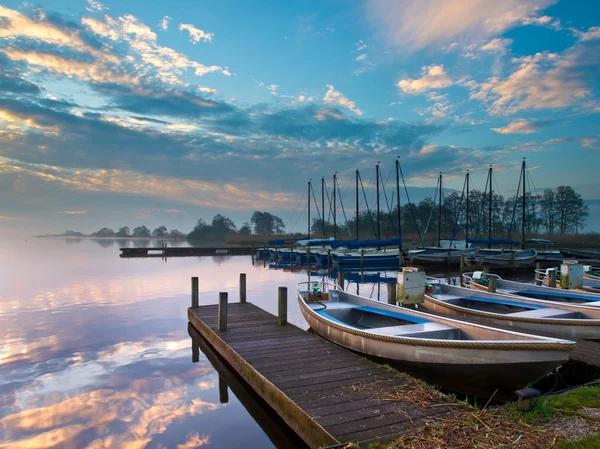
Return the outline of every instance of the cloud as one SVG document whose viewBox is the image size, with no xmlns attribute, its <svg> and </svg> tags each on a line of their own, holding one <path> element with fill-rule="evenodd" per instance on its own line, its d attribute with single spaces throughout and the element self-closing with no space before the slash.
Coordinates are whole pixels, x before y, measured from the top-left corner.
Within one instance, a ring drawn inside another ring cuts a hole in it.
<svg viewBox="0 0 600 449">
<path fill-rule="evenodd" d="M 526 120 L 519 120 L 511 122 L 507 127 L 496 128 L 490 128 L 494 131 L 501 134 L 531 134 L 537 132 L 539 129 L 539 125 L 533 123 Z"/>
<path fill-rule="evenodd" d="M 363 61 L 367 59 L 368 57 L 368 55 L 364 53 L 360 55 L 355 58 L 356 61 Z"/>
<path fill-rule="evenodd" d="M 446 73 L 443 65 L 432 65 L 427 67 L 422 67 L 422 77 L 418 79 L 403 79 L 397 82 L 397 86 L 404 92 L 410 94 L 416 94 L 424 92 L 428 90 L 444 88 L 452 85 L 452 80 Z"/>
<path fill-rule="evenodd" d="M 89 6 L 85 8 L 91 11 L 101 11 L 107 9 L 106 7 L 99 2 L 95 0 L 87 0 L 87 2 Z"/>
<path fill-rule="evenodd" d="M 361 116 L 364 112 L 358 108 L 355 102 L 350 100 L 344 96 L 341 92 L 335 90 L 334 85 L 327 85 L 328 90 L 323 98 L 324 102 L 335 107 L 340 107 L 348 109 L 354 112 L 356 115 Z"/>
<path fill-rule="evenodd" d="M 169 24 L 172 20 L 172 18 L 168 16 L 164 16 L 159 23 L 159 28 L 163 30 L 163 31 L 167 31 L 168 29 Z"/>
<path fill-rule="evenodd" d="M 207 33 L 200 29 L 196 28 L 190 24 L 180 24 L 178 28 L 181 31 L 188 31 L 190 37 L 190 41 L 194 44 L 199 43 L 201 40 L 205 42 L 211 42 L 214 36 L 214 33 Z"/>
<path fill-rule="evenodd" d="M 77 210 L 71 210 L 69 211 L 57 211 L 58 214 L 62 214 L 74 216 L 84 215 L 87 214 L 87 211 Z"/>
<path fill-rule="evenodd" d="M 593 40 L 600 39 L 600 27 L 596 26 L 597 27 L 592 27 L 587 30 L 588 31 L 583 32 L 576 30 L 574 30 L 575 35 L 579 38 L 579 40 L 583 42 Z"/>
<path fill-rule="evenodd" d="M 11 76 L 3 74 L 0 74 L 0 92 L 9 92 L 21 94 L 38 94 L 42 92 L 39 86 L 35 84 L 16 76 Z"/>
<path fill-rule="evenodd" d="M 553 4 L 558 0 L 483 0 L 461 1 L 426 0 L 367 0 L 366 5 L 368 14 L 377 29 L 381 29 L 385 40 L 400 51 L 415 51 L 429 47 L 441 47 L 457 40 L 464 46 L 479 43 L 487 39 L 500 35 L 509 29 L 519 25 L 522 20 Z"/>
<path fill-rule="evenodd" d="M 541 16 L 533 16 L 524 18 L 521 23 L 524 25 L 528 25 L 539 26 L 556 30 L 562 29 L 560 20 L 553 17 L 546 15 Z"/>
<path fill-rule="evenodd" d="M 557 109 L 571 107 L 582 109 L 592 109 L 598 106 L 598 102 L 594 98 L 594 91 L 596 84 L 596 75 L 600 69 L 600 46 L 577 44 L 560 54 L 546 52 L 513 59 L 512 64 L 517 67 L 507 78 L 493 77 L 480 84 L 471 84 L 471 99 L 479 99 L 488 104 L 488 113 L 495 115 L 508 115 L 523 110 Z"/>
<path fill-rule="evenodd" d="M 15 221 L 20 221 L 25 220 L 25 218 L 10 216 L 6 216 L 0 215 L 0 220 Z"/>
<path fill-rule="evenodd" d="M 199 436 L 198 432 L 194 432 L 187 435 L 185 443 L 177 445 L 176 449 L 195 449 L 207 444 L 210 444 L 210 438 L 206 435 L 202 437 Z"/>
</svg>

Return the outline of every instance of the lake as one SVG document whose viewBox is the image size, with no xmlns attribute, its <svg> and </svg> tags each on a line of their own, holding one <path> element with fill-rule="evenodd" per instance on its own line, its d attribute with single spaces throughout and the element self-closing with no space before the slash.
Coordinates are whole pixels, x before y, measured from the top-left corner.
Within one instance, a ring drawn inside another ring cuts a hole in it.
<svg viewBox="0 0 600 449">
<path fill-rule="evenodd" d="M 118 247 L 124 243 L 110 240 L 27 239 L 2 242 L 0 296 L 0 449 L 41 448 L 166 448 L 189 449 L 201 447 L 244 448 L 303 447 L 292 440 L 281 442 L 282 425 L 252 397 L 237 389 L 239 398 L 230 389 L 227 403 L 222 403 L 219 391 L 219 374 L 202 352 L 198 363 L 192 363 L 192 342 L 188 332 L 187 308 L 190 304 L 190 277 L 199 276 L 200 304 L 216 303 L 219 291 L 229 291 L 229 301 L 238 301 L 238 273 L 247 273 L 248 300 L 272 313 L 277 314 L 277 288 L 285 285 L 289 292 L 288 322 L 307 328 L 295 299 L 296 284 L 306 279 L 306 274 L 287 272 L 252 265 L 250 256 L 187 258 L 152 258 L 120 259 Z M 361 295 L 386 298 L 385 285 L 366 284 L 361 287 Z"/>
</svg>

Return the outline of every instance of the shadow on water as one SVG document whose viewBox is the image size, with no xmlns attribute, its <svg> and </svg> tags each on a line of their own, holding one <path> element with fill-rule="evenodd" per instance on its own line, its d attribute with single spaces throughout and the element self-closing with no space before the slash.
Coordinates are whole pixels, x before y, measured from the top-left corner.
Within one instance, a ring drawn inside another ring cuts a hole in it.
<svg viewBox="0 0 600 449">
<path fill-rule="evenodd" d="M 199 351 L 201 351 L 219 374 L 219 396 L 222 404 L 228 403 L 228 387 L 271 441 L 277 449 L 304 449 L 309 448 L 295 433 L 245 381 L 231 368 L 229 364 L 214 351 L 210 345 L 196 330 L 192 325 L 188 322 L 188 332 L 192 340 L 192 360 L 196 363 L 199 359 Z"/>
</svg>

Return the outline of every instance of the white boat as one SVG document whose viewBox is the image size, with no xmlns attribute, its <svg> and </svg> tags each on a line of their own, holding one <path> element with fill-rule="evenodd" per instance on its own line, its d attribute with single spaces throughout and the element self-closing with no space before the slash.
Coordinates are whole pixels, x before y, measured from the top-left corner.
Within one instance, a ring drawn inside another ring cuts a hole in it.
<svg viewBox="0 0 600 449">
<path fill-rule="evenodd" d="M 478 248 L 464 248 L 460 249 L 440 248 L 426 248 L 408 251 L 407 259 L 411 259 L 418 264 L 459 264 L 461 254 L 469 254 L 476 255 L 479 250 Z"/>
<path fill-rule="evenodd" d="M 336 285 L 314 282 L 303 282 L 298 285 L 297 299 L 304 317 L 312 329 L 323 337 L 345 348 L 376 358 L 399 363 L 409 369 L 438 376 L 448 381 L 457 375 L 461 390 L 493 392 L 496 388 L 511 392 L 547 374 L 567 361 L 567 352 L 575 348 L 574 342 L 498 329 L 437 316 L 406 308 L 383 303 L 343 291 Z"/>
<path fill-rule="evenodd" d="M 491 266 L 502 266 L 521 267 L 532 266 L 535 262 L 537 258 L 537 253 L 535 249 L 519 250 L 506 250 L 484 249 L 480 249 L 478 256 L 481 258 L 483 264 Z"/>
<path fill-rule="evenodd" d="M 560 303 L 505 294 L 491 293 L 480 290 L 438 283 L 432 285 L 433 290 L 425 295 L 424 307 L 433 312 L 456 317 L 462 317 L 474 319 L 484 324 L 546 335 L 558 335 L 568 338 L 600 339 L 600 308 L 590 307 L 578 304 Z"/>
</svg>

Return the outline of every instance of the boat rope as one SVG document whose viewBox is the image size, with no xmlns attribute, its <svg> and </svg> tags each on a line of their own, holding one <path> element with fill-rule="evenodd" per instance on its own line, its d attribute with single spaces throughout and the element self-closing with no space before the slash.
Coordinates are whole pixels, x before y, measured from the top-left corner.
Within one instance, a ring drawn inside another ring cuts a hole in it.
<svg viewBox="0 0 600 449">
<path fill-rule="evenodd" d="M 318 216 L 320 220 L 323 220 L 320 213 L 320 209 L 317 203 L 315 194 L 312 182 L 310 185 L 311 189 L 313 202 L 315 206 Z M 312 227 L 312 224 L 311 225 Z"/>
<path fill-rule="evenodd" d="M 392 215 L 391 206 L 387 196 L 386 189 L 387 191 L 386 186 L 383 180 L 382 178 L 382 184 L 384 195 L 386 202 L 388 210 L 389 215 L 388 228 L 388 235 L 386 236 L 389 236 L 389 225 L 391 224 L 394 235 L 396 234 L 396 232 L 394 224 L 392 220 L 391 219 Z M 391 176 L 392 172 L 391 170 L 388 176 L 388 181 Z"/>
<path fill-rule="evenodd" d="M 407 198 L 407 202 L 409 206 L 415 227 L 417 231 L 419 239 L 421 243 L 421 246 L 423 246 L 423 238 L 421 235 L 415 214 L 415 212 L 411 201 L 408 192 L 406 184 L 401 165 L 399 165 L 399 170 L 404 188 Z"/>
<path fill-rule="evenodd" d="M 352 238 L 352 234 L 345 211 L 344 205 L 343 204 L 343 200 L 340 189 L 339 188 L 339 179 L 337 185 L 338 196 L 342 210 L 347 229 L 349 236 L 350 240 Z"/>
<path fill-rule="evenodd" d="M 452 236 L 450 242 L 450 247 L 452 247 L 452 244 L 456 235 L 460 213 L 462 209 L 462 205 L 464 197 L 465 197 L 466 183 L 466 176 L 465 178 L 463 188 L 455 220 Z"/>
<path fill-rule="evenodd" d="M 367 199 L 366 194 L 362 180 L 362 178 L 359 172 L 359 179 L 364 198 L 366 205 L 369 218 L 369 220 L 371 223 L 373 230 L 373 235 L 377 234 L 372 215 L 371 211 L 369 207 Z"/>
<path fill-rule="evenodd" d="M 517 203 L 519 198 L 519 194 L 521 187 L 522 178 L 520 175 L 518 185 L 513 205 L 513 209 L 512 216 L 510 224 L 507 235 L 507 239 L 510 239 L 511 237 L 513 226 L 515 224 L 516 212 Z"/>
<path fill-rule="evenodd" d="M 295 222 L 293 227 L 292 228 L 292 229 L 296 229 L 296 227 L 301 218 L 303 218 L 306 211 L 306 209 L 304 209 L 298 216 L 298 217 Z"/>
<path fill-rule="evenodd" d="M 301 203 L 304 200 L 305 190 L 304 188 L 302 196 L 298 202 L 294 211 L 286 223 L 284 227 L 287 227 L 293 218 L 293 217 L 298 210 L 299 207 Z"/>
<path fill-rule="evenodd" d="M 436 209 L 435 205 L 436 204 L 432 205 L 429 217 L 423 233 L 423 240 L 427 234 L 429 226 L 431 222 L 434 210 Z M 439 179 L 438 177 L 438 182 L 436 188 L 436 193 L 435 198 L 437 201 L 438 196 L 438 192 L 441 196 Z"/>
</svg>

